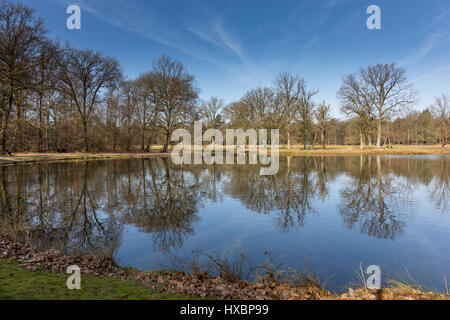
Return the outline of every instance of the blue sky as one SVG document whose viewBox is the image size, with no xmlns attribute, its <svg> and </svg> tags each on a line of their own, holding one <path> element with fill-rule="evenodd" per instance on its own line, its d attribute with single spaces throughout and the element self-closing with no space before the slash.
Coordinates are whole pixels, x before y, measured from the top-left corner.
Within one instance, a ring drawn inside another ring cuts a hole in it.
<svg viewBox="0 0 450 320">
<path fill-rule="evenodd" d="M 188 70 L 195 75 L 201 91 L 200 97 L 218 96 L 224 98 L 227 103 L 239 99 L 248 89 L 271 85 L 277 74 L 285 71 L 301 75 L 312 88 L 320 90 L 314 101 L 320 102 L 324 99 L 332 105 L 333 115 L 341 117 L 336 92 L 341 84 L 343 76 L 356 71 L 361 67 L 378 63 L 397 63 L 406 69 L 408 78 L 420 95 L 420 100 L 414 108 L 422 109 L 430 104 L 435 96 L 450 92 L 450 0 L 413 1 L 409 0 L 298 0 L 294 1 L 286 0 L 186 0 L 182 1 L 166 0 L 90 0 L 67 1 L 63 0 L 22 0 L 21 2 L 34 8 L 39 16 L 44 18 L 52 36 L 81 48 L 91 48 L 119 59 L 128 78 L 134 78 L 140 74 L 150 70 L 154 60 L 164 53 L 184 63 Z M 66 9 L 69 4 L 78 4 L 81 8 L 81 30 L 67 30 L 66 25 Z M 366 29 L 367 7 L 373 4 L 380 6 L 382 30 Z"/>
</svg>

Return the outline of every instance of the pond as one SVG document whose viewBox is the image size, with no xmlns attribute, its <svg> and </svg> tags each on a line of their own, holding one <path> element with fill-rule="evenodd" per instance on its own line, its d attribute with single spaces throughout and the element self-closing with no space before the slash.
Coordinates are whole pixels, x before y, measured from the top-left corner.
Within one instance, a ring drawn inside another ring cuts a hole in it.
<svg viewBox="0 0 450 320">
<path fill-rule="evenodd" d="M 20 239 L 28 239 L 44 249 L 54 247 L 69 252 L 86 252 L 111 256 L 121 265 L 135 267 L 142 270 L 189 265 L 180 261 L 197 259 L 207 261 L 209 256 L 229 257 L 230 262 L 242 252 L 249 265 L 256 266 L 271 260 L 274 264 L 303 270 L 309 267 L 331 290 L 356 281 L 360 266 L 380 265 L 383 279 L 412 280 L 431 288 L 443 290 L 445 276 L 450 277 L 450 156 L 361 156 L 345 156 L 281 157 L 278 175 L 260 177 L 258 165 L 174 166 L 169 158 L 154 158 L 118 160 L 43 163 L 0 166 L 0 231 Z"/>
</svg>

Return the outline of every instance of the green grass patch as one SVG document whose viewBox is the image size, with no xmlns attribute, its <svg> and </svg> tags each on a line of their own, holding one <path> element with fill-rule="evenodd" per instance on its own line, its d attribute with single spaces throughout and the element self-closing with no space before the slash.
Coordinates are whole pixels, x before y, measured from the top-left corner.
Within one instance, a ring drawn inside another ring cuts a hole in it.
<svg viewBox="0 0 450 320">
<path fill-rule="evenodd" d="M 170 300 L 193 299 L 196 298 L 180 295 L 175 295 L 157 292 L 143 286 L 139 282 L 131 280 L 120 280 L 114 277 L 109 277 L 85 275 L 81 276 L 81 290 L 69 290 L 66 285 L 67 278 L 71 275 L 48 272 L 41 270 L 33 272 L 19 265 L 17 261 L 9 259 L 0 259 L 0 300 L 66 300 Z"/>
</svg>

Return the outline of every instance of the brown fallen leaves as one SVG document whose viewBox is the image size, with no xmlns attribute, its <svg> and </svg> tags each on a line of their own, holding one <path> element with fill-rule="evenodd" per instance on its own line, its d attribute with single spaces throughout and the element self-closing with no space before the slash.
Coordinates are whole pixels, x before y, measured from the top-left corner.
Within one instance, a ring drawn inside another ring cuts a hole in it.
<svg viewBox="0 0 450 320">
<path fill-rule="evenodd" d="M 214 297 L 222 299 L 263 300 L 281 299 L 286 300 L 323 299 L 331 298 L 331 293 L 320 288 L 303 288 L 298 286 L 294 286 L 286 283 L 278 284 L 267 279 L 259 279 L 261 282 L 254 283 L 243 280 L 232 282 L 228 282 L 218 277 L 212 277 L 207 273 L 190 274 L 183 272 L 149 271 L 151 272 L 142 272 L 136 278 L 154 289 L 163 288 L 166 292 L 199 296 L 202 298 Z"/>
<path fill-rule="evenodd" d="M 406 285 L 398 285 L 391 288 L 384 288 L 381 290 L 370 290 L 365 288 L 361 288 L 354 290 L 350 288 L 348 293 L 344 293 L 336 297 L 336 299 L 343 300 L 448 300 L 449 296 L 432 292 L 424 292 L 420 290 L 414 289 Z"/>
<path fill-rule="evenodd" d="M 41 268 L 48 269 L 55 272 L 66 272 L 68 266 L 73 265 L 79 266 L 83 274 L 88 274 L 98 276 L 115 275 L 122 276 L 126 273 L 116 265 L 113 260 L 103 257 L 98 257 L 90 255 L 63 255 L 60 251 L 51 249 L 46 251 L 40 252 L 28 244 L 24 244 L 13 241 L 5 237 L 0 237 L 0 258 L 9 258 L 18 260 L 21 266 L 23 266 L 32 271 L 36 271 Z"/>
</svg>

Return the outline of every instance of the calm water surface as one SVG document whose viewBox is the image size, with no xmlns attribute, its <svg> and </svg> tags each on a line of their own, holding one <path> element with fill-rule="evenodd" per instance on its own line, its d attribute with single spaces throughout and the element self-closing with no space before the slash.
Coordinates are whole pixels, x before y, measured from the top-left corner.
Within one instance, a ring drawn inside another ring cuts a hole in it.
<svg viewBox="0 0 450 320">
<path fill-rule="evenodd" d="M 305 269 L 305 260 L 322 280 L 331 277 L 327 286 L 337 288 L 355 279 L 359 264 L 381 266 L 382 275 L 397 278 L 410 276 L 422 284 L 439 289 L 444 289 L 444 276 L 450 277 L 450 157 L 446 156 L 328 156 L 324 157 L 292 157 L 280 159 L 280 172 L 275 176 L 260 177 L 258 165 L 193 166 L 176 167 L 169 159 L 142 159 L 51 163 L 0 166 L 0 223 L 2 232 L 29 239 L 43 247 L 58 247 L 68 252 L 81 251 L 113 256 L 120 264 L 143 269 L 159 268 L 173 264 L 173 257 L 192 257 L 197 250 L 212 255 L 229 255 L 231 260 L 237 250 L 244 251 L 252 265 L 264 263 L 267 251 L 278 262 L 294 268 Z"/>
</svg>

